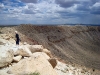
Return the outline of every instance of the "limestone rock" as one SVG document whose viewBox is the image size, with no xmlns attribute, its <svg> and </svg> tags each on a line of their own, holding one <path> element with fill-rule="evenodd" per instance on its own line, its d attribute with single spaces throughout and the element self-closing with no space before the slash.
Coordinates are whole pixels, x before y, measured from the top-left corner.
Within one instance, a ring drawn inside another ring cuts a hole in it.
<svg viewBox="0 0 100 75">
<path fill-rule="evenodd" d="M 4 69 L 0 70 L 0 75 L 14 75 L 12 74 L 8 74 L 7 71 L 9 69 Z"/>
<path fill-rule="evenodd" d="M 0 46 L 0 67 L 2 67 L 6 66 L 12 62 L 14 54 L 13 55 L 13 50 L 9 50 L 6 46 Z M 8 49 L 8 50 L 7 51 L 7 49 Z"/>
<path fill-rule="evenodd" d="M 36 72 L 36 70 L 39 74 L 40 72 L 40 75 L 57 75 L 57 74 L 51 65 L 48 61 L 48 60 L 44 58 L 43 53 L 40 53 L 40 54 L 36 52 L 37 53 L 34 53 L 31 57 L 21 60 L 15 65 L 10 68 L 8 72 L 8 73 L 16 75 L 25 75 Z"/>
<path fill-rule="evenodd" d="M 24 45 L 20 46 L 20 48 L 13 54 L 16 55 L 27 56 L 31 56 L 32 54 L 28 47 Z"/>
<path fill-rule="evenodd" d="M 30 45 L 29 48 L 32 53 L 37 52 L 42 52 L 43 48 L 43 46 L 41 45 Z"/>
<path fill-rule="evenodd" d="M 0 45 L 5 45 L 7 42 L 7 40 L 3 39 L 0 37 Z"/>
<path fill-rule="evenodd" d="M 22 56 L 21 55 L 13 57 L 13 61 L 18 62 L 21 60 Z"/>
<path fill-rule="evenodd" d="M 41 45 L 30 45 L 26 44 L 28 45 L 23 45 L 19 47 L 19 49 L 15 52 L 15 56 L 16 55 L 29 56 L 33 55 L 32 54 L 32 53 L 37 52 L 42 52 L 43 48 L 43 46 Z"/>
<path fill-rule="evenodd" d="M 43 53 L 44 51 L 49 57 L 53 57 L 52 56 L 51 52 L 47 49 L 43 49 Z"/>
<path fill-rule="evenodd" d="M 45 58 L 47 60 L 51 59 L 50 58 L 46 53 L 42 52 L 35 52 L 37 53 L 33 53 L 32 56 L 33 57 L 35 58 L 40 56 Z"/>
</svg>

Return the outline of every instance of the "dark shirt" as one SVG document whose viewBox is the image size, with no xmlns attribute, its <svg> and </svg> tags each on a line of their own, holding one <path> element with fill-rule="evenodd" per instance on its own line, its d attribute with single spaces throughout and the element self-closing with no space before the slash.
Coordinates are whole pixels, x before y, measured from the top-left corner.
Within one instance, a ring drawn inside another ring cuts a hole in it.
<svg viewBox="0 0 100 75">
<path fill-rule="evenodd" d="M 16 34 L 16 41 L 19 41 L 19 36 L 20 35 Z"/>
<path fill-rule="evenodd" d="M 16 45 L 19 45 L 19 40 L 20 42 L 19 36 L 16 32 L 16 37 L 15 35 L 16 39 Z"/>
</svg>

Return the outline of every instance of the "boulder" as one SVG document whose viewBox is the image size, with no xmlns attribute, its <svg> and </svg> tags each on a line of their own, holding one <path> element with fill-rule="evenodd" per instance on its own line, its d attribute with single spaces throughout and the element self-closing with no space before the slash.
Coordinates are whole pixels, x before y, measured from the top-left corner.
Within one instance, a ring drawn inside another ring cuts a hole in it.
<svg viewBox="0 0 100 75">
<path fill-rule="evenodd" d="M 0 67 L 3 67 L 8 65 L 12 62 L 14 54 L 12 49 L 11 51 L 7 46 L 0 46 Z"/>
<path fill-rule="evenodd" d="M 5 45 L 7 42 L 7 40 L 0 38 L 0 45 Z"/>
<path fill-rule="evenodd" d="M 18 62 L 21 60 L 22 56 L 21 55 L 13 57 L 13 61 Z"/>
<path fill-rule="evenodd" d="M 15 43 L 15 40 L 10 37 L 8 37 L 10 36 L 6 34 L 2 34 L 1 36 L 0 34 L 0 42 L 2 42 L 1 45 L 6 45 L 4 44 L 10 45 Z"/>
<path fill-rule="evenodd" d="M 25 46 L 27 45 L 24 45 L 20 46 L 16 52 L 13 54 L 16 55 L 27 56 L 31 56 L 32 54 L 29 48 L 30 47 Z"/>
<path fill-rule="evenodd" d="M 57 75 L 57 74 L 51 65 L 45 57 L 43 52 L 42 54 L 41 52 L 39 53 L 37 52 L 35 53 L 30 57 L 25 59 L 20 60 L 17 64 L 11 67 L 8 72 L 9 74 L 20 75 L 26 75 L 37 72 L 38 73 L 41 75 Z"/>
<path fill-rule="evenodd" d="M 55 68 L 57 64 L 57 60 L 55 58 L 51 58 L 48 60 L 50 64 L 51 64 L 53 68 Z"/>
<path fill-rule="evenodd" d="M 30 45 L 29 48 L 32 53 L 37 52 L 42 52 L 43 48 L 43 46 L 41 45 Z"/>
<path fill-rule="evenodd" d="M 4 45 L 4 43 L 0 41 L 0 45 Z"/>
<path fill-rule="evenodd" d="M 0 75 L 14 75 L 12 74 L 8 74 L 7 71 L 9 69 L 2 69 L 4 70 L 0 70 Z"/>
<path fill-rule="evenodd" d="M 44 51 L 49 57 L 53 57 L 52 56 L 51 52 L 47 49 L 43 49 L 43 53 Z"/>
<path fill-rule="evenodd" d="M 29 56 L 33 55 L 32 54 L 32 53 L 37 52 L 42 52 L 43 50 L 43 46 L 41 45 L 31 45 L 25 44 L 27 45 L 21 45 L 18 50 L 14 53 L 16 55 Z"/>
<path fill-rule="evenodd" d="M 32 58 L 33 56 L 35 58 L 40 56 L 45 58 L 47 60 L 51 59 L 50 58 L 46 53 L 42 52 L 36 52 L 32 54 Z"/>
</svg>

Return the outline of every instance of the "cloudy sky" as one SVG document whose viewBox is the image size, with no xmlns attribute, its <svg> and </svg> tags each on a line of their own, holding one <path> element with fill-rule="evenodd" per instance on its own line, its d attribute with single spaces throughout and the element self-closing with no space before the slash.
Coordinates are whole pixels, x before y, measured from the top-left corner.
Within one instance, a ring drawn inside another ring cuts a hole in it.
<svg viewBox="0 0 100 75">
<path fill-rule="evenodd" d="M 33 24 L 67 24 L 69 23 L 74 24 L 100 24 L 100 0 L 0 0 L 0 24 L 30 24 L 28 23 Z"/>
</svg>

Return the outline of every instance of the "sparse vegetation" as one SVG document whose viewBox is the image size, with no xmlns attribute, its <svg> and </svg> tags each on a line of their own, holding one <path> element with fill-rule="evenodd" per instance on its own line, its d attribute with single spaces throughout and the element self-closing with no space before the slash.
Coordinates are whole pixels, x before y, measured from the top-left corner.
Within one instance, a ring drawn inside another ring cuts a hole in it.
<svg viewBox="0 0 100 75">
<path fill-rule="evenodd" d="M 60 70 L 64 73 L 66 73 L 66 71 L 64 70 Z"/>
<path fill-rule="evenodd" d="M 40 73 L 35 71 L 36 72 L 28 74 L 29 75 L 40 75 Z"/>
</svg>

